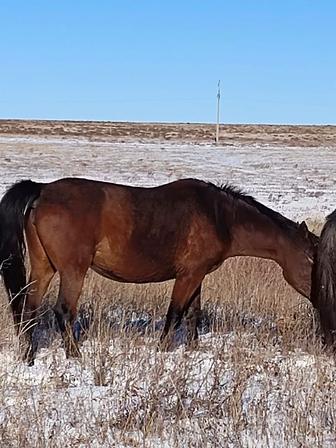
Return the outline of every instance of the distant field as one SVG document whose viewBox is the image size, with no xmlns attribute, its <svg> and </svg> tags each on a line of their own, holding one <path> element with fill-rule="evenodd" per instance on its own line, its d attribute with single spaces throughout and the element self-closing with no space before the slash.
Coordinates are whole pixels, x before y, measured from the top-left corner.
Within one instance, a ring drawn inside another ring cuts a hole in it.
<svg viewBox="0 0 336 448">
<path fill-rule="evenodd" d="M 43 317 L 37 331 L 40 347 L 35 367 L 29 368 L 20 361 L 6 296 L 0 287 L 0 447 L 96 447 L 186 447 L 331 448 L 336 446 L 336 370 L 334 356 L 324 351 L 316 334 L 318 319 L 309 302 L 294 291 L 283 279 L 281 270 L 274 262 L 249 258 L 237 258 L 228 261 L 204 281 L 203 302 L 204 316 L 199 347 L 187 351 L 183 343 L 184 330 L 176 334 L 176 349 L 165 353 L 156 348 L 171 293 L 172 283 L 141 285 L 122 284 L 106 280 L 92 273 L 87 276 L 81 299 L 82 305 L 94 307 L 94 319 L 86 339 L 81 342 L 82 360 L 66 360 L 59 336 L 49 341 L 50 332 Z M 222 126 L 220 146 L 213 146 L 215 127 L 210 125 L 150 124 L 77 122 L 2 121 L 0 125 L 0 195 L 12 183 L 23 178 L 46 181 L 66 176 L 81 176 L 136 185 L 155 185 L 183 177 L 197 177 L 219 183 L 229 182 L 254 195 L 257 199 L 295 219 L 307 218 L 312 229 L 319 231 L 326 214 L 336 208 L 336 127 L 302 126 Z M 51 304 L 56 300 L 57 277 L 46 296 Z"/>
<path fill-rule="evenodd" d="M 71 136 L 114 140 L 141 139 L 155 139 L 185 142 L 212 143 L 215 139 L 215 125 L 208 124 L 162 123 L 140 123 L 118 122 L 72 121 L 14 120 L 0 120 L 0 134 L 15 135 L 36 135 Z M 221 124 L 220 129 L 220 140 L 223 145 L 238 144 L 262 144 L 310 147 L 323 146 L 329 146 L 336 147 L 336 126 L 311 126 L 269 125 L 243 125 Z"/>
</svg>

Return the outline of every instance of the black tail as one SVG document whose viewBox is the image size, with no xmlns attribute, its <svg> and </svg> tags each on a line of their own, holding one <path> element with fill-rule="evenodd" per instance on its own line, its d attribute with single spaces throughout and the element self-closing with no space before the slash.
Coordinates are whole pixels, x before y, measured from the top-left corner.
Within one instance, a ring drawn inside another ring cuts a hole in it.
<svg viewBox="0 0 336 448">
<path fill-rule="evenodd" d="M 326 218 L 327 220 L 322 230 L 312 274 L 312 288 L 311 299 L 313 304 L 320 313 L 321 325 L 325 338 L 326 343 L 334 345 L 336 341 L 336 253 L 336 210 Z"/>
<path fill-rule="evenodd" d="M 20 318 L 24 301 L 25 293 L 24 289 L 26 285 L 25 252 L 24 229 L 26 216 L 29 209 L 34 200 L 39 197 L 43 184 L 33 182 L 29 180 L 25 180 L 15 184 L 9 188 L 3 197 L 0 203 L 0 269 L 9 298 L 11 305 L 15 322 L 17 323 Z"/>
</svg>

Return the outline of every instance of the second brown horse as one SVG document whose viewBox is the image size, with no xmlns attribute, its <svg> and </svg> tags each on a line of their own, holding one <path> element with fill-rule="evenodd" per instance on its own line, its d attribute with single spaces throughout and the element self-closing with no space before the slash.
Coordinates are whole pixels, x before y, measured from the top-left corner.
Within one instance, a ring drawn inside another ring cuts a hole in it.
<svg viewBox="0 0 336 448">
<path fill-rule="evenodd" d="M 75 353 L 78 349 L 69 330 L 76 315 L 76 309 L 86 273 L 89 268 L 108 278 L 122 282 L 146 283 L 176 279 L 161 339 L 163 340 L 172 326 L 177 327 L 190 305 L 194 307 L 193 339 L 197 339 L 197 321 L 200 308 L 201 286 L 205 276 L 219 267 L 227 258 L 235 256 L 254 256 L 275 260 L 282 268 L 285 279 L 300 293 L 306 297 L 310 295 L 312 261 L 318 238 L 308 230 L 304 222 L 299 225 L 230 186 L 219 187 L 199 180 L 187 179 L 153 188 L 140 188 L 76 178 L 67 178 L 45 184 L 25 181 L 15 184 L 7 191 L 0 204 L 0 260 L 4 282 L 10 297 L 15 324 L 33 319 L 51 280 L 57 271 L 60 277 L 60 286 L 55 312 L 61 330 L 65 338 L 67 355 Z M 24 292 L 27 282 L 25 271 L 25 235 L 31 268 L 28 293 Z M 29 349 L 28 361 L 33 362 L 34 353 Z M 30 341 L 32 329 L 27 332 Z"/>
</svg>

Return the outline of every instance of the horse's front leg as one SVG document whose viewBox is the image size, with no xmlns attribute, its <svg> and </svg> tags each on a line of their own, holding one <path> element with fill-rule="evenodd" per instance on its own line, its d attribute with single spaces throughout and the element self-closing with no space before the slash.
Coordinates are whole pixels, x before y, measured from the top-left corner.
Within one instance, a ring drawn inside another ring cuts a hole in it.
<svg viewBox="0 0 336 448">
<path fill-rule="evenodd" d="M 197 326 L 200 313 L 200 301 L 201 283 L 204 277 L 204 273 L 202 275 L 194 273 L 192 274 L 184 275 L 177 278 L 174 285 L 171 301 L 167 312 L 166 321 L 160 340 L 162 346 L 166 346 L 166 338 L 172 327 L 175 331 L 180 326 L 183 316 L 188 310 L 191 304 L 196 300 L 192 314 L 191 325 L 191 337 L 194 342 L 198 337 Z"/>
</svg>

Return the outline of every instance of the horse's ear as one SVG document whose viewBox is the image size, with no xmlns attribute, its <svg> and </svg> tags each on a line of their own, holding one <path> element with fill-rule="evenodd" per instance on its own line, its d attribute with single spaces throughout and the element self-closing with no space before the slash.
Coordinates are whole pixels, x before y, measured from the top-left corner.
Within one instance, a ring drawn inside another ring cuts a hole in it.
<svg viewBox="0 0 336 448">
<path fill-rule="evenodd" d="M 299 232 L 304 238 L 308 238 L 309 236 L 309 231 L 305 221 L 302 221 L 299 225 L 298 230 Z"/>
</svg>

